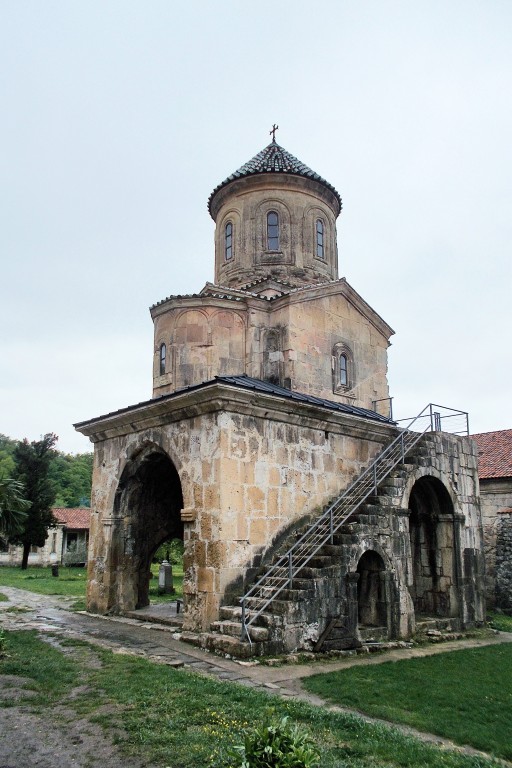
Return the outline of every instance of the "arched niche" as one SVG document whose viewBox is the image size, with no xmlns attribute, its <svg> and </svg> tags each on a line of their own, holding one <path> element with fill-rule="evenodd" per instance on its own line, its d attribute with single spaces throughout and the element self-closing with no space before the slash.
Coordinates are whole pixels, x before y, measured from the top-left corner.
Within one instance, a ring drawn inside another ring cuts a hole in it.
<svg viewBox="0 0 512 768">
<path fill-rule="evenodd" d="M 208 351 L 211 344 L 208 316 L 206 312 L 195 310 L 185 310 L 177 317 L 173 334 L 174 364 L 173 376 L 175 383 L 175 389 L 179 389 L 205 381 L 209 379 L 209 363 Z"/>
<path fill-rule="evenodd" d="M 373 550 L 368 550 L 363 553 L 358 563 L 356 571 L 359 575 L 357 582 L 358 612 L 358 624 L 359 630 L 374 629 L 379 628 L 387 637 L 389 622 L 389 598 L 387 586 L 387 576 L 384 561 L 381 555 Z"/>
<path fill-rule="evenodd" d="M 410 538 L 412 578 L 410 586 L 410 592 L 416 615 L 447 617 L 456 616 L 458 609 L 456 597 L 456 545 L 453 504 L 447 489 L 438 478 L 431 476 L 423 476 L 415 482 L 411 490 L 409 500 L 409 534 Z"/>
</svg>

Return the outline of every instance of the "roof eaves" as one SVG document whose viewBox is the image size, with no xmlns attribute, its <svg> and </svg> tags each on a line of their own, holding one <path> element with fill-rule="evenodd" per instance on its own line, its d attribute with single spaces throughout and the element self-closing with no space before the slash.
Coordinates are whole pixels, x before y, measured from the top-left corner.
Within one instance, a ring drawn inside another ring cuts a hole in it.
<svg viewBox="0 0 512 768">
<path fill-rule="evenodd" d="M 297 176 L 311 179 L 321 184 L 331 191 L 335 195 L 341 210 L 342 204 L 341 197 L 334 186 L 274 141 L 273 141 L 237 170 L 231 174 L 213 190 L 208 201 L 208 209 L 211 214 L 212 199 L 220 190 L 232 182 L 247 177 L 265 174 L 278 173 Z"/>
</svg>

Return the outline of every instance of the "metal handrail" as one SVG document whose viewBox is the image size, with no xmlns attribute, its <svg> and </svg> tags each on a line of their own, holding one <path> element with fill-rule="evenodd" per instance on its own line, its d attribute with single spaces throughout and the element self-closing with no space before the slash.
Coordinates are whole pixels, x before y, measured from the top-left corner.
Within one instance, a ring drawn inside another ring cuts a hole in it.
<svg viewBox="0 0 512 768">
<path fill-rule="evenodd" d="M 453 434 L 469 436 L 469 414 L 465 411 L 454 409 L 437 404 L 431 403 L 427 406 L 429 413 L 424 415 L 425 418 L 428 417 L 432 424 L 432 431 L 449 431 Z M 457 430 L 452 429 L 448 430 L 443 429 L 443 423 L 448 419 L 454 418 L 462 419 L 463 427 Z M 398 424 L 410 421 L 410 418 L 398 419 L 394 420 Z"/>
<path fill-rule="evenodd" d="M 241 618 L 242 628 L 241 639 L 247 638 L 252 645 L 249 629 L 254 622 L 279 595 L 285 589 L 292 586 L 293 580 L 298 574 L 325 544 L 333 541 L 334 535 L 370 495 L 376 495 L 378 486 L 398 464 L 403 462 L 405 457 L 427 431 L 435 431 L 437 424 L 432 406 L 430 403 L 421 411 L 379 455 L 371 465 L 327 508 L 298 540 L 266 572 L 240 599 L 242 614 Z M 430 417 L 427 426 L 419 432 L 410 431 L 414 424 L 426 416 Z"/>
</svg>

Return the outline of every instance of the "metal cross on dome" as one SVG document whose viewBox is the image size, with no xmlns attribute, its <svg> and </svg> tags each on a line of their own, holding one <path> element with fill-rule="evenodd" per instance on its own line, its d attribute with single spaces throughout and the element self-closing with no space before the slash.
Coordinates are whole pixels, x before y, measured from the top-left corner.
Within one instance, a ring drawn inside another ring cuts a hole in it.
<svg viewBox="0 0 512 768">
<path fill-rule="evenodd" d="M 273 126 L 270 132 L 269 132 L 272 136 L 272 141 L 275 142 L 275 133 L 277 129 L 278 131 L 279 126 L 275 124 L 273 124 Z"/>
</svg>

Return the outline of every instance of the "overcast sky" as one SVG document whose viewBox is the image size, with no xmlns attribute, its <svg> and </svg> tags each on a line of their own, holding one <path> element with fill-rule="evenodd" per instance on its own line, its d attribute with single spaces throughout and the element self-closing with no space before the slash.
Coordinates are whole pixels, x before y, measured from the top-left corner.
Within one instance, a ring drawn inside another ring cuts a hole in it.
<svg viewBox="0 0 512 768">
<path fill-rule="evenodd" d="M 150 398 L 152 382 L 152 323 L 147 307 L 170 294 L 198 292 L 214 275 L 213 225 L 205 204 L 214 187 L 268 144 L 271 124 L 278 123 L 277 141 L 336 187 L 344 200 L 338 227 L 340 273 L 396 331 L 389 354 L 389 379 L 397 416 L 413 416 L 429 401 L 469 411 L 472 433 L 511 427 L 512 329 L 511 289 L 512 197 L 512 3 L 508 0 L 314 0 L 201 1 L 0 0 L 0 433 L 32 440 L 51 430 L 59 435 L 58 448 L 70 453 L 93 450 L 88 439 L 75 432 L 71 424 Z"/>
</svg>

